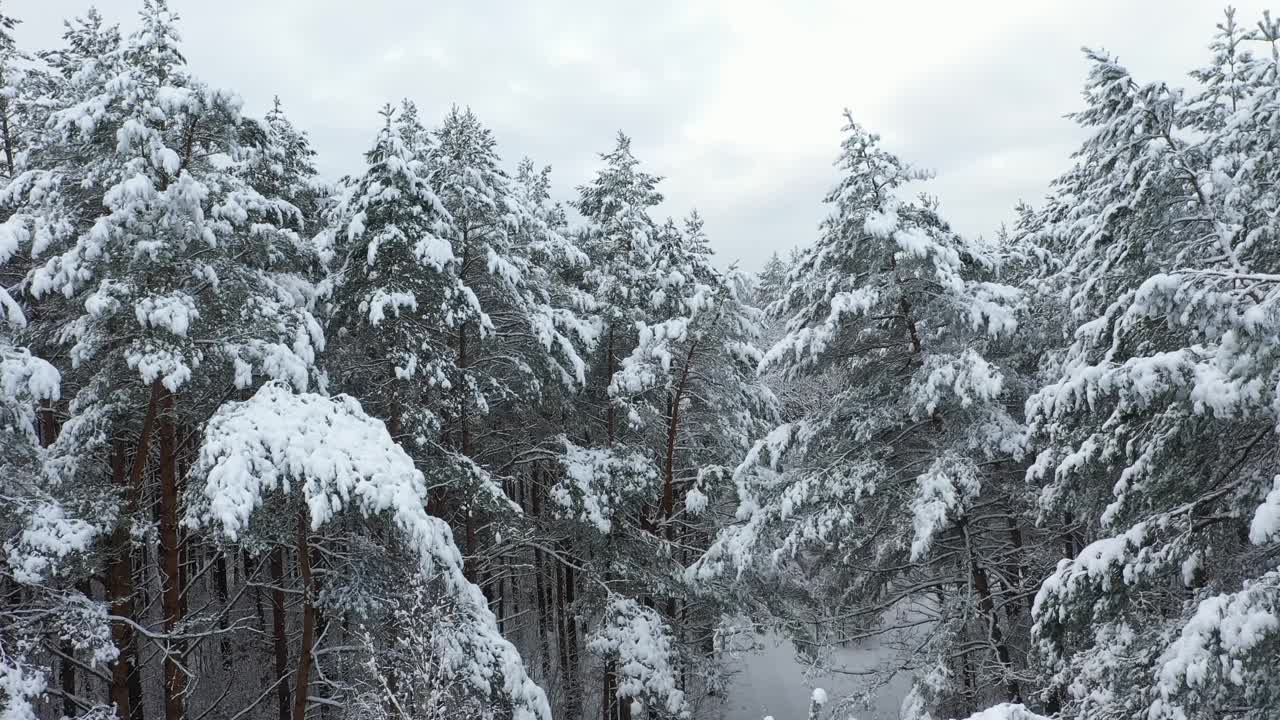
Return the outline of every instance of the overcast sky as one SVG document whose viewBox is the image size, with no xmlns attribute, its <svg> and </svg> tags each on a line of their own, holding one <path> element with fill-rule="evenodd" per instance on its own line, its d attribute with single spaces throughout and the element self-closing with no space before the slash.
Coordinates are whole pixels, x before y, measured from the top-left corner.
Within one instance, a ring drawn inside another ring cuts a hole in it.
<svg viewBox="0 0 1280 720">
<path fill-rule="evenodd" d="M 676 1 L 439 2 L 423 0 L 170 0 L 181 16 L 186 55 L 195 73 L 212 85 L 238 91 L 252 114 L 262 114 L 278 93 L 292 119 L 311 134 L 326 177 L 356 171 L 378 125 L 377 109 L 385 102 L 412 97 L 428 119 L 440 118 L 451 104 L 470 105 L 495 132 L 509 166 L 525 155 L 552 166 L 559 197 L 567 200 L 592 171 L 620 128 L 633 137 L 635 152 L 651 171 L 665 176 L 663 213 L 679 216 L 695 205 L 703 214 L 717 252 L 755 270 L 770 253 L 810 241 L 824 212 L 820 199 L 831 182 L 844 106 L 908 160 L 938 172 L 930 187 L 955 227 L 969 234 L 989 234 L 1009 217 L 1017 200 L 1038 201 L 1081 137 L 1064 115 L 1079 107 L 1079 90 L 1087 68 L 1078 49 L 1084 45 L 1112 50 L 1142 79 L 1178 80 L 1209 57 L 1204 49 L 1222 12 L 1214 0 L 999 0 Z M 89 7 L 83 0 L 6 0 L 6 11 L 25 21 L 16 36 L 27 50 L 56 45 L 63 20 Z M 97 4 L 106 17 L 132 30 L 140 0 L 105 0 Z M 1252 24 L 1266 3 L 1237 0 L 1241 20 Z"/>
</svg>

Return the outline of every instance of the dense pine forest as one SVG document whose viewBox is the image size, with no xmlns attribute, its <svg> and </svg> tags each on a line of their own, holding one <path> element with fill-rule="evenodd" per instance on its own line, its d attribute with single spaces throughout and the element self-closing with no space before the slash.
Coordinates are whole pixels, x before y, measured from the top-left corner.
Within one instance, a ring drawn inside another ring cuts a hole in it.
<svg viewBox="0 0 1280 720">
<path fill-rule="evenodd" d="M 182 55 L 180 21 L 163 0 L 142 0 L 138 19 L 89 12 L 68 21 L 59 47 L 24 48 L 20 18 L 0 18 L 0 720 L 719 719 L 738 659 L 769 637 L 784 638 L 804 664 L 837 672 L 840 648 L 874 644 L 881 662 L 857 671 L 860 694 L 814 693 L 790 718 L 854 719 L 890 680 L 910 678 L 900 720 L 1266 720 L 1280 715 L 1280 20 L 1224 15 L 1198 68 L 1172 83 L 1133 77 L 1112 55 L 1092 50 L 1075 121 L 1085 138 L 1048 194 L 987 237 L 960 237 L 929 190 L 928 158 L 903 159 L 847 113 L 825 214 L 794 251 L 789 237 L 758 274 L 716 258 L 701 217 L 661 218 L 662 179 L 636 157 L 626 134 L 604 139 L 596 171 L 561 196 L 548 169 L 504 146 L 467 106 L 425 118 L 410 99 L 371 109 L 362 171 L 323 179 L 309 140 L 278 98 L 265 118 L 248 117 L 236 92 L 202 84 Z"/>
</svg>

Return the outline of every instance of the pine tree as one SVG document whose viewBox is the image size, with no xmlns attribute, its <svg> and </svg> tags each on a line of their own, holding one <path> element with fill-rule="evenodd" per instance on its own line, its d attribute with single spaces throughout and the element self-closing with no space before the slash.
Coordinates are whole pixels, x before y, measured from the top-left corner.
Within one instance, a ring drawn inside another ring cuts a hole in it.
<svg viewBox="0 0 1280 720">
<path fill-rule="evenodd" d="M 771 584 L 802 577 L 799 609 L 781 609 L 782 625 L 811 653 L 852 638 L 878 636 L 901 651 L 893 665 L 959 674 L 961 663 L 977 677 L 977 687 L 944 689 L 928 704 L 948 712 L 976 698 L 1021 695 L 1016 676 L 1022 660 L 1011 646 L 1006 620 L 997 609 L 1021 588 L 1002 577 L 998 558 L 1007 556 L 1009 530 L 983 510 L 993 506 L 1012 512 L 1019 499 L 1009 480 L 1020 448 L 1020 423 L 1005 407 L 1005 373 L 983 354 L 1014 330 L 1018 290 L 986 279 L 995 264 L 951 231 L 929 198 L 907 203 L 896 196 L 902 185 L 927 177 L 880 147 L 879 139 L 849 119 L 837 165 L 845 175 L 825 199 L 832 209 L 814 246 L 806 249 L 788 276 L 789 288 L 770 310 L 787 318 L 786 335 L 762 358 L 762 372 L 778 367 L 785 378 L 813 377 L 828 384 L 824 401 L 771 432 L 753 447 L 735 473 L 739 496 L 738 522 L 724 530 L 691 574 L 706 580 L 726 571 L 750 577 L 759 572 Z M 925 617 L 934 624 L 928 639 L 915 630 Z"/>
<path fill-rule="evenodd" d="M 547 720 L 551 714 L 543 691 L 527 677 L 516 649 L 497 632 L 496 622 L 478 588 L 464 577 L 461 557 L 447 524 L 425 512 L 426 482 L 410 456 L 392 439 L 385 424 L 365 414 L 356 399 L 294 392 L 279 382 L 266 384 L 246 402 L 224 404 L 208 423 L 195 471 L 204 487 L 193 488 L 189 523 L 216 525 L 232 542 L 274 516 L 295 517 L 299 566 L 308 610 L 304 610 L 293 719 L 304 720 L 313 650 L 318 637 L 316 609 L 337 613 L 364 626 L 355 632 L 367 638 L 378 629 L 369 668 L 343 680 L 326 679 L 330 692 L 356 695 L 349 707 L 360 708 L 360 686 L 381 686 L 387 695 L 386 716 L 407 717 L 405 708 L 413 699 L 413 689 L 389 683 L 382 673 L 397 672 L 395 631 L 387 634 L 385 622 L 397 617 L 393 609 L 422 602 L 422 592 L 435 591 L 453 612 L 452 621 L 435 626 L 422 641 L 433 649 L 442 678 L 465 688 L 451 701 L 448 712 L 481 711 L 495 696 L 504 698 L 516 720 Z M 317 579 L 310 536 L 332 524 L 342 525 L 347 552 L 326 552 L 329 581 Z M 399 579 L 407 566 L 415 579 L 406 586 Z M 334 559 L 346 555 L 351 566 L 333 567 Z"/>
<path fill-rule="evenodd" d="M 1053 693 L 1068 714 L 1102 718 L 1267 717 L 1278 700 L 1272 677 L 1277 638 L 1274 626 L 1253 626 L 1250 619 L 1274 613 L 1279 585 L 1273 561 L 1278 514 L 1269 460 L 1275 448 L 1273 321 L 1275 220 L 1272 215 L 1274 134 L 1277 25 L 1267 17 L 1254 31 L 1242 31 L 1229 11 L 1212 46 L 1212 64 L 1194 75 L 1204 86 L 1192 95 L 1162 83 L 1139 84 L 1110 56 L 1092 51 L 1086 108 L 1074 116 L 1090 134 L 1046 207 L 1029 225 L 1035 240 L 1063 259 L 1049 285 L 1070 303 L 1070 330 L 1046 384 L 1027 404 L 1042 449 L 1028 477 L 1041 484 L 1043 509 L 1075 521 L 1068 557 L 1044 583 L 1036 600 L 1037 634 Z"/>
<path fill-rule="evenodd" d="M 509 479 L 494 476 L 497 465 L 511 455 L 496 448 L 477 447 L 477 439 L 507 431 L 485 421 L 487 416 L 512 413 L 515 408 L 538 404 L 544 391 L 577 387 L 586 382 L 585 366 L 578 349 L 594 340 L 595 331 L 570 308 L 552 306 L 549 273 L 538 265 L 535 253 L 566 242 L 542 219 L 515 182 L 501 169 L 494 138 L 473 113 L 454 108 L 434 135 L 429 154 L 429 172 L 433 188 L 451 218 L 446 235 L 456 259 L 456 279 L 479 309 L 476 317 L 458 323 L 450 349 L 452 393 L 444 399 L 445 433 L 450 436 L 458 463 L 473 476 L 454 486 L 463 493 L 462 521 L 468 554 L 478 566 L 497 563 L 481 557 L 478 533 L 490 512 L 511 505 L 504 489 Z M 494 569 L 473 568 L 471 577 L 492 573 Z M 500 524 L 490 530 L 501 533 Z"/>
<path fill-rule="evenodd" d="M 24 285 L 45 316 L 36 344 L 61 344 L 55 352 L 69 356 L 73 394 L 64 426 L 51 450 L 52 471 L 65 483 L 91 486 L 116 497 L 115 526 L 103 549 L 110 565 L 107 598 L 118 617 L 112 634 L 122 654 L 115 664 L 112 699 L 121 715 L 132 715 L 141 698 L 137 667 L 134 571 L 140 559 L 129 536 L 147 497 L 154 497 L 159 507 L 156 559 L 163 630 L 152 637 L 164 658 L 165 715 L 182 717 L 190 678 L 182 657 L 191 650 L 182 639 L 186 610 L 181 581 L 190 547 L 180 525 L 180 464 L 191 450 L 180 443 L 179 430 L 197 423 L 212 410 L 200 405 L 234 387 L 248 388 L 256 371 L 306 387 L 311 381 L 315 351 L 324 346 L 318 323 L 310 316 L 305 282 L 293 275 L 294 260 L 310 251 L 269 223 L 285 206 L 252 190 L 219 157 L 240 158 L 238 101 L 231 95 L 204 87 L 185 70 L 173 15 L 161 1 L 145 3 L 141 27 L 126 43 L 67 79 L 61 106 L 52 112 L 47 133 L 32 148 L 29 167 L 8 183 L 0 199 L 13 213 L 6 225 L 27 239 L 32 256 L 48 258 L 31 270 Z M 159 456 L 153 473 L 146 473 L 153 449 Z"/>
</svg>

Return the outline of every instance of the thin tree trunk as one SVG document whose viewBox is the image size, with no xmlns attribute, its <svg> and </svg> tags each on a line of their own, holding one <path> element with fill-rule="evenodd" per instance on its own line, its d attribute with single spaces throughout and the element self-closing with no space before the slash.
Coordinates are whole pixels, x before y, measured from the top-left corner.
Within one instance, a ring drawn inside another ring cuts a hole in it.
<svg viewBox="0 0 1280 720">
<path fill-rule="evenodd" d="M 272 551 L 270 566 L 272 585 L 271 598 L 273 650 L 277 693 L 278 715 L 279 720 L 290 720 L 291 702 L 289 685 L 284 679 L 288 673 L 288 642 L 285 612 L 285 595 L 283 590 L 284 574 L 284 547 L 277 546 Z"/>
<path fill-rule="evenodd" d="M 671 394 L 664 462 L 664 477 L 661 509 L 668 541 L 673 541 L 673 527 L 670 521 L 674 512 L 675 495 L 674 488 L 674 469 L 680 418 L 680 408 L 687 385 L 692 364 L 699 341 L 696 339 L 691 342 L 677 383 Z"/>
<path fill-rule="evenodd" d="M 459 325 L 457 339 L 460 401 L 459 406 L 459 421 L 460 450 L 463 456 L 470 458 L 474 457 L 473 438 L 471 432 L 469 418 L 469 388 L 466 380 L 468 365 L 468 346 L 467 323 Z M 479 558 L 477 542 L 475 510 L 468 501 L 464 514 L 464 531 L 466 547 L 466 554 L 464 564 L 464 576 L 473 583 L 477 581 L 477 569 Z M 485 589 L 486 598 L 492 603 L 489 590 Z M 464 267 L 467 261 L 464 249 L 463 263 Z"/>
<path fill-rule="evenodd" d="M 121 519 L 119 527 L 114 529 L 108 541 L 109 550 L 105 594 L 113 615 L 132 619 L 133 611 L 132 569 L 129 530 L 123 525 L 129 520 Z M 130 700 L 129 681 L 134 662 L 133 643 L 133 627 L 123 622 L 114 622 L 111 627 L 113 641 L 119 654 L 112 666 L 112 678 L 109 695 L 119 718 L 126 719 L 133 717 Z M 127 487 L 128 477 L 125 471 L 123 445 L 117 441 L 113 450 L 112 465 L 113 483 L 118 487 Z"/>
<path fill-rule="evenodd" d="M 7 173 L 7 177 L 13 178 L 16 169 L 15 164 L 15 156 L 9 117 L 10 109 L 7 97 L 0 97 L 0 137 L 2 137 Z M 0 86 L 4 83 L 3 73 L 0 73 Z"/>
<path fill-rule="evenodd" d="M 1063 541 L 1065 557 L 1072 560 L 1078 556 L 1080 549 L 1076 540 L 1074 531 L 1072 527 L 1075 522 L 1074 514 L 1069 511 L 1064 513 L 1064 532 L 1062 537 Z"/>
<path fill-rule="evenodd" d="M 163 395 L 160 419 L 160 509 L 159 530 L 162 589 L 163 626 L 166 633 L 175 633 L 182 619 L 182 599 L 181 546 L 178 524 L 178 494 L 176 464 L 177 445 L 174 418 L 174 396 L 166 391 Z M 166 640 L 164 663 L 165 720 L 183 720 L 186 678 L 182 665 L 185 644 L 182 640 Z"/>
<path fill-rule="evenodd" d="M 117 441 L 113 461 L 113 480 L 125 493 L 126 511 L 113 530 L 108 542 L 109 556 L 105 598 L 114 615 L 134 621 L 133 551 L 129 525 L 139 506 L 142 492 L 142 482 L 162 390 L 161 384 L 157 380 L 153 385 L 129 472 L 125 473 L 125 449 Z M 112 638 L 120 654 L 113 665 L 110 696 L 119 717 L 134 720 L 143 720 L 143 708 L 140 677 L 136 667 L 137 661 L 136 633 L 128 622 L 114 622 L 112 626 Z"/>
<path fill-rule="evenodd" d="M 1021 530 L 1016 520 L 1011 516 L 1006 518 L 1007 527 L 1014 550 L 1014 558 L 1011 562 L 1011 567 L 1006 569 L 1006 573 L 1017 579 L 1016 592 L 1020 593 L 1025 591 L 1027 573 L 1025 568 L 1024 557 L 1024 545 Z M 1034 604 L 1034 597 L 1029 594 L 1025 597 L 1026 610 L 1030 613 Z M 1017 602 L 1012 600 L 1008 605 L 1011 614 L 1017 615 L 1019 606 Z"/>
<path fill-rule="evenodd" d="M 229 602 L 228 569 L 225 552 L 218 549 L 215 564 L 215 588 L 219 602 L 223 610 L 219 615 L 218 623 L 219 629 L 223 634 L 220 643 L 220 651 L 223 668 L 227 670 L 231 669 L 233 648 L 231 638 L 228 632 L 231 610 L 228 606 Z"/>
<path fill-rule="evenodd" d="M 566 696 L 566 714 L 569 718 L 574 716 L 570 710 L 572 703 L 570 688 L 572 673 L 569 665 L 568 646 L 568 635 L 567 618 L 568 614 L 564 590 L 564 572 L 560 564 L 555 564 L 553 571 L 553 583 L 556 596 L 554 621 L 557 634 L 557 652 L 562 686 L 564 687 Z"/>
<path fill-rule="evenodd" d="M 59 680 L 60 687 L 63 694 L 63 714 L 68 717 L 75 717 L 79 712 L 75 700 L 77 685 L 75 666 L 67 659 L 74 656 L 75 650 L 74 644 L 69 639 L 62 642 L 60 651 L 65 657 L 60 661 Z"/>
<path fill-rule="evenodd" d="M 615 685 L 615 674 L 613 661 L 610 659 L 605 661 L 604 668 L 602 694 L 601 698 L 602 720 L 619 720 L 616 710 Z"/>
<path fill-rule="evenodd" d="M 59 683 L 63 696 L 63 714 L 68 717 L 75 717 L 79 712 L 74 698 L 77 690 L 76 667 L 70 659 L 75 655 L 75 645 L 68 637 L 61 642 L 60 652 L 64 655 L 59 664 Z M 47 448 L 52 445 L 57 436 L 58 426 L 52 401 L 43 401 L 39 414 L 38 435 L 41 446 Z M 8 144 L 7 107 L 0 103 L 0 119 L 3 119 L 6 148 Z M 86 597 L 90 596 L 91 589 L 87 582 L 80 588 Z"/>
<path fill-rule="evenodd" d="M 303 587 L 302 626 L 302 635 L 299 648 L 293 702 L 293 720 L 304 720 L 307 707 L 307 701 L 315 628 L 315 613 L 313 605 L 314 592 L 308 535 L 309 525 L 307 513 L 304 509 L 299 511 L 297 537 L 297 548 L 298 564 Z"/>
<path fill-rule="evenodd" d="M 616 439 L 616 411 L 614 405 L 608 397 L 607 386 L 611 382 L 616 370 L 615 366 L 614 331 L 611 325 L 608 332 L 606 347 L 606 391 L 605 395 L 606 409 L 606 434 L 608 445 L 612 448 Z"/>
<path fill-rule="evenodd" d="M 1019 684 L 1013 674 L 1011 656 L 996 614 L 988 576 L 985 570 L 979 563 L 973 550 L 967 525 L 962 521 L 959 526 L 966 546 L 975 591 L 978 597 L 979 607 L 986 621 L 988 639 L 995 650 L 997 660 L 1005 674 L 1006 687 L 1011 702 L 1019 702 L 1021 697 Z"/>
<path fill-rule="evenodd" d="M 565 589 L 566 593 L 564 609 L 568 643 L 567 652 L 568 665 L 570 670 L 568 692 L 571 712 L 568 720 L 574 720 L 578 717 L 582 701 L 578 673 L 579 664 L 578 635 L 577 623 L 572 611 L 575 600 L 575 572 L 572 566 L 565 566 Z"/>
<path fill-rule="evenodd" d="M 533 569 L 539 643 L 541 672 L 543 683 L 547 682 L 550 671 L 550 645 L 548 641 L 551 630 L 549 612 L 551 606 L 545 593 L 547 581 L 541 548 L 534 547 L 532 551 L 533 555 Z M 539 466 L 536 462 L 532 465 L 528 489 L 528 504 L 535 523 L 539 522 L 540 510 L 540 499 Z"/>
</svg>

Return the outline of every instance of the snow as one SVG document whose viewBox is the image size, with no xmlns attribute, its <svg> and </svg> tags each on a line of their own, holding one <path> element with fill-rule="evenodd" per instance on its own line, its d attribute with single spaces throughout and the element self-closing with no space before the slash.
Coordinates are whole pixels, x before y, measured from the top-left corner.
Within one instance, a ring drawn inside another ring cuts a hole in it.
<svg viewBox="0 0 1280 720">
<path fill-rule="evenodd" d="M 144 327 L 163 329 L 177 336 L 185 337 L 193 321 L 199 318 L 200 314 L 192 297 L 186 294 L 173 294 L 175 295 L 142 298 L 135 304 L 135 313 L 138 323 Z"/>
<path fill-rule="evenodd" d="M 677 688 L 678 672 L 674 664 L 673 640 L 666 625 L 655 610 L 643 606 L 631 599 L 612 594 L 604 611 L 605 621 L 588 642 L 588 648 L 597 655 L 616 658 L 617 697 L 643 699 L 659 707 L 671 716 L 686 718 L 690 715 L 684 692 Z"/>
<path fill-rule="evenodd" d="M 561 458 L 565 477 L 550 489 L 550 496 L 562 515 L 587 522 L 600 533 L 607 534 L 612 531 L 614 515 L 620 502 L 630 496 L 650 491 L 656 486 L 657 474 L 651 462 L 639 453 L 621 453 L 605 448 L 583 448 L 563 438 L 565 451 Z"/>
<path fill-rule="evenodd" d="M 900 225 L 896 207 L 890 207 L 883 211 L 873 210 L 868 213 L 863 225 L 864 231 L 876 238 L 885 239 L 891 238 Z"/>
<path fill-rule="evenodd" d="M 930 354 L 921 370 L 926 375 L 912 384 L 912 410 L 916 417 L 929 417 L 950 401 L 957 401 L 961 407 L 968 407 L 976 402 L 988 402 L 998 399 L 1004 388 L 1003 373 L 972 349 L 966 349 L 956 356 L 941 354 Z"/>
<path fill-rule="evenodd" d="M 959 456 L 945 456 L 936 460 L 928 470 L 917 478 L 918 488 L 911 504 L 914 534 L 910 549 L 910 557 L 913 562 L 920 560 L 927 554 L 934 537 L 949 525 L 954 518 L 963 514 L 967 504 L 979 495 L 980 479 L 975 467 Z"/>
<path fill-rule="evenodd" d="M 61 506 L 50 502 L 43 502 L 26 509 L 25 522 L 18 538 L 7 543 L 9 566 L 17 583 L 36 584 L 45 578 L 56 566 L 57 561 L 74 554 L 87 551 L 98 534 L 99 528 L 86 521 L 70 517 Z"/>
<path fill-rule="evenodd" d="M 466 631 L 488 649 L 474 654 L 503 675 L 505 692 L 515 701 L 518 720 L 550 720 L 550 710 L 542 690 L 527 677 L 516 649 L 497 632 L 496 622 L 480 590 L 463 576 L 462 558 L 447 522 L 426 513 L 426 485 L 412 459 L 390 437 L 383 423 L 367 416 L 354 398 L 292 392 L 284 383 L 269 382 L 247 401 L 224 404 L 208 422 L 194 473 L 204 482 L 195 491 L 199 501 L 190 507 L 185 522 L 192 527 L 215 525 L 232 541 L 249 531 L 255 512 L 269 494 L 297 495 L 313 532 L 333 521 L 340 512 L 357 512 L 363 516 L 388 516 L 409 546 L 417 552 L 422 577 L 441 576 L 451 591 L 471 608 L 480 625 Z"/>
<path fill-rule="evenodd" d="M 693 515 L 699 515 L 706 511 L 708 503 L 708 498 L 702 491 L 695 487 L 689 489 L 686 495 L 685 500 L 686 511 Z"/>
<path fill-rule="evenodd" d="M 926 258 L 936 251 L 937 246 L 933 239 L 921 229 L 916 227 L 912 227 L 893 232 L 893 237 L 896 243 L 906 255 L 916 258 Z"/>
<path fill-rule="evenodd" d="M 26 349 L 0 345 L 0 403 L 16 403 L 27 399 L 38 400 L 56 400 L 60 398 L 60 389 L 61 377 L 59 371 L 50 363 L 34 356 Z"/>
<path fill-rule="evenodd" d="M 0 659 L 0 694 L 4 699 L 0 709 L 0 720 L 39 720 L 31 701 L 43 695 L 47 687 L 47 681 L 43 673 L 34 672 L 15 663 L 11 663 L 7 657 Z"/>
<path fill-rule="evenodd" d="M 184 356 L 163 348 L 157 348 L 144 342 L 134 344 L 126 357 L 127 366 L 137 371 L 145 384 L 149 385 L 159 379 L 170 392 L 176 393 L 192 376 L 192 367 Z"/>
<path fill-rule="evenodd" d="M 1280 535 L 1280 474 L 1273 479 L 1273 486 L 1267 495 L 1262 504 L 1258 506 L 1250 523 L 1249 538 L 1254 545 L 1264 545 Z"/>
<path fill-rule="evenodd" d="M 1280 571 L 1273 570 L 1250 582 L 1239 592 L 1210 596 L 1199 602 L 1192 616 L 1183 626 L 1179 637 L 1165 650 L 1159 661 L 1155 689 L 1157 696 L 1149 711 L 1149 720 L 1181 720 L 1185 717 L 1179 699 L 1185 687 L 1198 688 L 1224 682 L 1246 688 L 1250 683 L 1249 655 L 1256 648 L 1275 641 L 1280 635 Z M 1275 671 L 1271 663 L 1264 658 L 1261 673 L 1269 676 Z"/>
<path fill-rule="evenodd" d="M 1050 720 L 1046 716 L 1040 715 L 1029 710 L 1022 704 L 1004 703 L 982 710 L 970 716 L 965 720 Z"/>
<path fill-rule="evenodd" d="M 416 312 L 418 308 L 417 300 L 413 293 L 407 292 L 387 292 L 378 288 L 367 302 L 368 323 L 376 327 L 385 319 L 387 309 L 389 308 L 398 317 L 402 309 L 408 309 Z"/>
<path fill-rule="evenodd" d="M 728 657 L 732 674 L 725 701 L 724 720 L 759 720 L 767 714 L 777 718 L 801 720 L 812 701 L 815 682 L 821 685 L 830 703 L 860 691 L 860 682 L 855 676 L 836 671 L 817 670 L 798 659 L 793 647 L 770 634 L 754 638 L 759 648 L 734 653 Z M 860 720 L 899 720 L 899 706 L 911 685 L 909 673 L 899 673 L 872 694 L 866 707 L 859 707 L 856 716 Z M 852 646 L 836 648 L 832 658 L 833 665 L 842 670 L 860 672 L 893 660 L 893 650 L 865 640 Z M 849 716 L 838 712 L 831 717 L 844 719 Z"/>
</svg>

